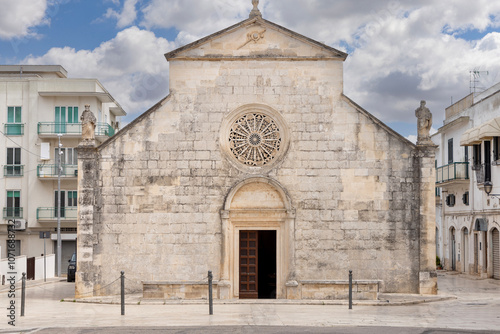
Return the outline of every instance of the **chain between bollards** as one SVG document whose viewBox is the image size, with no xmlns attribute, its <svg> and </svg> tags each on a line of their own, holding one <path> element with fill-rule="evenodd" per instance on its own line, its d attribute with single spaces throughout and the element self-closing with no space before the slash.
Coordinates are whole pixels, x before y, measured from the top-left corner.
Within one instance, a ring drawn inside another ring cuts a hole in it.
<svg viewBox="0 0 500 334">
<path fill-rule="evenodd" d="M 212 286 L 213 276 L 212 271 L 208 271 L 208 276 L 209 294 L 209 315 L 213 315 L 213 291 Z"/>
<path fill-rule="evenodd" d="M 121 309 L 121 314 L 122 316 L 125 315 L 125 280 L 124 271 L 121 271 Z"/>
<path fill-rule="evenodd" d="M 351 311 L 352 307 L 352 270 L 349 270 L 349 308 Z"/>
<path fill-rule="evenodd" d="M 26 280 L 26 273 L 22 273 L 22 284 L 21 301 L 21 316 L 24 316 L 25 310 L 25 298 Z"/>
</svg>

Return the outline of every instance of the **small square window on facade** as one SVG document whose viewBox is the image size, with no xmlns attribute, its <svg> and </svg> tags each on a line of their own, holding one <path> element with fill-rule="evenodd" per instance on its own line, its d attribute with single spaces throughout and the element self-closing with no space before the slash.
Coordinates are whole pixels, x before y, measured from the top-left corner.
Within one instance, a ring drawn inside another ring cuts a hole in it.
<svg viewBox="0 0 500 334">
<path fill-rule="evenodd" d="M 469 205 L 469 192 L 465 192 L 463 196 L 462 197 L 463 204 L 467 206 Z"/>
<path fill-rule="evenodd" d="M 452 207 L 455 205 L 455 195 L 451 194 L 446 197 L 446 202 L 447 206 Z"/>
</svg>

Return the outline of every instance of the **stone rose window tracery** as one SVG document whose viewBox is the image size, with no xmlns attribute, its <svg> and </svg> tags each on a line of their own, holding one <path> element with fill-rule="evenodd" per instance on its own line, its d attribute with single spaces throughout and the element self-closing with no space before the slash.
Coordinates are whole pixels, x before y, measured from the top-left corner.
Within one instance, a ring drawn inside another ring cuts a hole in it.
<svg viewBox="0 0 500 334">
<path fill-rule="evenodd" d="M 245 114 L 237 119 L 232 125 L 230 129 L 229 140 L 229 148 L 234 157 L 239 161 L 247 166 L 258 167 L 267 165 L 276 157 L 280 150 L 282 143 L 282 137 L 280 129 L 277 123 L 270 117 L 261 113 L 254 112 Z"/>
</svg>

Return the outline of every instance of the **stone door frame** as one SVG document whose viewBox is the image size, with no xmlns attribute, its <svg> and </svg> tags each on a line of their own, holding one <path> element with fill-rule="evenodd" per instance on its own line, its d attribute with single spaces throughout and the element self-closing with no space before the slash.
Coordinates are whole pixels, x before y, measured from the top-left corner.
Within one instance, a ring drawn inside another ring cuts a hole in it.
<svg viewBox="0 0 500 334">
<path fill-rule="evenodd" d="M 290 199 L 283 187 L 277 181 L 264 177 L 252 177 L 239 183 L 231 189 L 226 198 L 224 208 L 221 212 L 222 232 L 221 263 L 221 269 L 219 285 L 220 299 L 228 299 L 239 298 L 239 232 L 243 230 L 275 230 L 277 235 L 276 246 L 276 299 L 285 299 L 289 297 L 288 289 L 296 287 L 295 276 L 294 251 L 295 210 L 292 208 Z M 256 182 L 266 183 L 276 189 L 281 196 L 285 207 L 284 209 L 257 209 L 231 210 L 231 204 L 233 199 L 237 192 L 244 186 Z"/>
</svg>

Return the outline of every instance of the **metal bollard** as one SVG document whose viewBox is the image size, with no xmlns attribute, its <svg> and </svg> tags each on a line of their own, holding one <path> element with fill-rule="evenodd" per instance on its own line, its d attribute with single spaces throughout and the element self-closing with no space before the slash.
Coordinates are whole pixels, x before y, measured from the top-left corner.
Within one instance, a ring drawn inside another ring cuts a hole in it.
<svg viewBox="0 0 500 334">
<path fill-rule="evenodd" d="M 213 315 L 213 297 L 212 295 L 213 291 L 212 286 L 213 276 L 212 271 L 208 271 L 208 276 L 209 294 L 209 315 Z"/>
<path fill-rule="evenodd" d="M 350 270 L 349 273 L 349 308 L 351 311 L 352 307 L 352 270 Z"/>
<path fill-rule="evenodd" d="M 21 316 L 24 316 L 25 310 L 25 298 L 26 280 L 26 273 L 22 273 L 22 284 L 21 301 Z"/>
<path fill-rule="evenodd" d="M 122 316 L 125 315 L 125 280 L 124 271 L 121 271 L 121 314 Z"/>
</svg>

